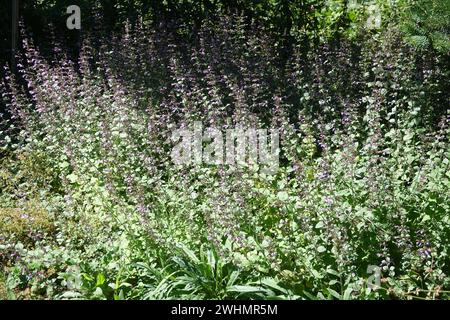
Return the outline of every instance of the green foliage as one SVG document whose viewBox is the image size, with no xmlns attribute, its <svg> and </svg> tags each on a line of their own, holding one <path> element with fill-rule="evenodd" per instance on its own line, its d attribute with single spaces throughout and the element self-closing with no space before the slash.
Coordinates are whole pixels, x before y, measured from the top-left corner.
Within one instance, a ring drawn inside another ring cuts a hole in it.
<svg viewBox="0 0 450 320">
<path fill-rule="evenodd" d="M 237 281 L 244 281 L 244 276 L 240 271 L 230 263 L 225 263 L 222 258 L 218 256 L 214 249 L 205 249 L 205 245 L 201 247 L 199 257 L 193 251 L 182 245 L 180 249 L 176 251 L 176 255 L 166 262 L 164 268 L 156 268 L 156 264 L 150 265 L 143 263 L 139 263 L 138 267 L 152 278 L 154 285 L 144 285 L 140 293 L 143 299 L 165 299 L 169 298 L 190 299 L 223 299 L 236 297 L 232 293 L 234 286 Z"/>
<path fill-rule="evenodd" d="M 444 54 L 436 54 L 431 48 L 445 52 L 433 32 L 446 33 L 441 10 L 418 14 L 417 27 L 410 37 L 425 50 L 420 52 L 402 43 L 396 27 L 400 5 L 386 2 L 312 1 L 252 1 L 216 2 L 217 8 L 204 2 L 188 1 L 157 2 L 135 1 L 115 1 L 111 11 L 121 32 L 105 39 L 94 33 L 85 37 L 76 63 L 56 47 L 51 60 L 26 37 L 19 75 L 5 74 L 0 90 L 13 118 L 1 122 L 0 214 L 0 298 L 43 299 L 449 299 L 450 282 L 450 234 L 448 68 Z M 202 121 L 224 130 L 234 126 L 276 128 L 281 132 L 280 168 L 273 176 L 263 172 L 257 164 L 242 167 L 207 165 L 176 166 L 170 159 L 172 131 L 181 127 L 190 127 L 194 121 Z M 182 25 L 165 27 L 169 13 L 199 13 L 197 18 Z M 65 2 L 33 2 L 44 12 L 61 9 Z M 374 5 L 382 17 L 380 25 L 369 23 Z M 142 19 L 120 25 L 138 9 L 143 10 Z M 412 22 L 413 7 L 405 11 L 405 26 Z M 371 284 L 373 266 L 379 271 L 376 287 Z M 226 16 L 220 12 L 239 8 L 239 13 Z M 165 18 L 156 19 L 154 12 L 164 12 Z M 216 22 L 203 19 L 215 14 Z"/>
<path fill-rule="evenodd" d="M 422 50 L 430 47 L 444 54 L 448 54 L 450 50 L 450 2 L 445 0 L 435 0 L 417 1 L 413 0 L 411 1 L 403 1 L 401 7 L 404 11 L 401 15 L 400 26 L 405 35 L 407 41 Z"/>
<path fill-rule="evenodd" d="M 3 274 L 0 273 L 0 300 L 7 300 L 8 298 L 8 294 L 7 289 L 5 283 Z"/>
<path fill-rule="evenodd" d="M 36 233 L 41 233 L 48 234 L 52 232 L 53 228 L 52 219 L 45 210 L 39 207 L 39 204 L 31 202 L 25 204 L 22 208 L 0 208 L 0 232 L 5 237 L 14 237 L 19 241 L 24 241 L 31 237 L 36 236 Z"/>
</svg>

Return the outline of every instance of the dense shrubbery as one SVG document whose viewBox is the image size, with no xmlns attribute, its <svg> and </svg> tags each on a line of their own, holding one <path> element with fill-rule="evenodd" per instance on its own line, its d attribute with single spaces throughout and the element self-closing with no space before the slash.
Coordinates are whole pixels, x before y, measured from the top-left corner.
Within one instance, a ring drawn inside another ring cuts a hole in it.
<svg viewBox="0 0 450 320">
<path fill-rule="evenodd" d="M 433 49 L 445 53 L 450 53 L 450 1 L 431 0 L 419 1 L 404 0 L 404 10 L 402 17 L 401 29 L 405 36 L 405 40 L 410 43 L 421 49 Z"/>
<path fill-rule="evenodd" d="M 354 34 L 355 40 L 329 41 L 309 49 L 294 41 L 290 55 L 285 55 L 271 30 L 238 16 L 221 16 L 217 22 L 205 22 L 194 37 L 184 37 L 167 26 L 127 25 L 121 34 L 101 39 L 94 35 L 84 39 L 79 61 L 71 61 L 56 45 L 51 60 L 41 54 L 28 37 L 24 37 L 24 56 L 16 76 L 6 70 L 1 90 L 12 118 L 2 122 L 0 182 L 0 256 L 7 293 L 3 293 L 0 274 L 0 295 L 23 297 L 113 299 L 212 298 L 351 299 L 388 298 L 447 298 L 450 289 L 449 166 L 448 60 L 446 56 L 420 52 L 404 44 L 395 30 L 373 34 L 363 31 Z M 224 129 L 237 126 L 280 129 L 280 167 L 276 175 L 264 175 L 257 167 L 237 168 L 210 165 L 175 167 L 170 158 L 172 131 L 197 121 Z M 369 266 L 381 268 L 381 288 L 368 288 Z"/>
</svg>

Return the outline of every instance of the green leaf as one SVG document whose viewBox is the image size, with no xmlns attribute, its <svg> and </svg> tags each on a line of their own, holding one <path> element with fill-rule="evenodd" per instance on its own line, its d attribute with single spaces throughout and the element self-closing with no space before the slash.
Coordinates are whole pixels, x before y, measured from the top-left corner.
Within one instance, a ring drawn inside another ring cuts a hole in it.
<svg viewBox="0 0 450 320">
<path fill-rule="evenodd" d="M 78 176 L 74 174 L 71 174 L 67 176 L 67 178 L 72 184 L 77 182 L 78 180 Z"/>
<path fill-rule="evenodd" d="M 303 294 L 308 298 L 311 300 L 318 300 L 318 298 L 312 294 L 306 291 L 303 291 Z"/>
<path fill-rule="evenodd" d="M 264 291 L 263 288 L 259 287 L 252 286 L 246 285 L 234 285 L 229 288 L 228 291 L 243 293 L 251 293 Z"/>
<path fill-rule="evenodd" d="M 72 291 L 68 291 L 64 292 L 61 296 L 61 298 L 66 299 L 76 299 L 81 297 L 82 295 L 81 293 Z"/>
<path fill-rule="evenodd" d="M 327 288 L 327 291 L 334 297 L 339 300 L 341 300 L 342 296 L 341 298 L 341 295 L 334 290 L 330 288 Z"/>
<path fill-rule="evenodd" d="M 340 276 L 339 272 L 330 268 L 327 268 L 327 273 L 334 275 L 338 277 Z"/>
<path fill-rule="evenodd" d="M 185 246 L 181 246 L 182 251 L 183 251 L 190 260 L 194 263 L 199 263 L 200 261 L 193 251 L 191 250 Z"/>
<path fill-rule="evenodd" d="M 350 300 L 351 296 L 352 291 L 353 293 L 353 288 L 350 287 L 346 289 L 344 293 L 343 298 L 345 300 Z"/>
<path fill-rule="evenodd" d="M 323 246 L 319 246 L 317 249 L 318 252 L 321 253 L 325 252 L 326 250 L 327 249 Z"/>
<path fill-rule="evenodd" d="M 100 272 L 97 276 L 96 282 L 96 286 L 99 287 L 103 285 L 105 281 L 106 280 L 104 275 L 101 273 Z"/>
<path fill-rule="evenodd" d="M 280 191 L 279 193 L 278 191 L 277 198 L 281 201 L 285 201 L 289 198 L 288 193 L 284 191 Z"/>
<path fill-rule="evenodd" d="M 235 282 L 238 278 L 240 274 L 240 272 L 236 270 L 234 271 L 233 271 L 229 277 L 227 284 L 227 287 L 229 287 L 233 286 Z"/>
<path fill-rule="evenodd" d="M 279 291 L 285 294 L 287 294 L 289 293 L 288 290 L 285 289 L 279 286 L 277 282 L 272 278 L 265 278 L 260 282 L 263 284 L 271 288 Z"/>
<path fill-rule="evenodd" d="M 62 161 L 59 165 L 59 167 L 63 169 L 68 167 L 70 164 L 68 162 L 64 161 L 63 163 Z"/>
</svg>

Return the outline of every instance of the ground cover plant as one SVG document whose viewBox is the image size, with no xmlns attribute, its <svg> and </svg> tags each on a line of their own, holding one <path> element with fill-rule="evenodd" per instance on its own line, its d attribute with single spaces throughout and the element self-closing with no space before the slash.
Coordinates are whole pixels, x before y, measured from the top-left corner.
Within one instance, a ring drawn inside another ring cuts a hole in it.
<svg viewBox="0 0 450 320">
<path fill-rule="evenodd" d="M 380 26 L 367 25 L 367 5 L 348 6 L 339 1 L 311 1 L 310 11 L 300 6 L 257 6 L 244 1 L 238 11 L 219 6 L 212 19 L 203 18 L 199 21 L 167 16 L 159 20 L 134 12 L 133 19 L 119 19 L 113 31 L 99 27 L 82 34 L 75 50 L 69 50 L 57 31 L 45 44 L 37 43 L 26 24 L 21 25 L 21 48 L 15 72 L 5 63 L 0 90 L 5 108 L 0 120 L 0 299 L 449 299 L 450 287 L 450 224 L 449 65 L 448 27 L 444 1 L 430 1 L 430 13 L 412 1 L 399 2 L 396 7 L 383 1 L 373 2 L 383 20 Z M 276 129 L 280 134 L 278 168 L 274 174 L 266 173 L 257 162 L 241 166 L 222 164 L 175 164 L 171 156 L 174 130 L 192 128 L 197 121 L 224 132 L 235 127 Z M 290 22 L 282 19 L 284 10 L 294 17 Z M 175 7 L 180 10 L 208 9 L 186 6 Z"/>
</svg>

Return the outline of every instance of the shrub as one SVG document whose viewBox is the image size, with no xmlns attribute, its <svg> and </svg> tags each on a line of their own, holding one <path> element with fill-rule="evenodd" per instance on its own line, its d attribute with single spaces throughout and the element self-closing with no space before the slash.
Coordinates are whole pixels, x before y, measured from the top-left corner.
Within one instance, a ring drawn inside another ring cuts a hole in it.
<svg viewBox="0 0 450 320">
<path fill-rule="evenodd" d="M 4 217 L 16 217 L 26 212 L 20 201 L 34 194 L 54 218 L 55 235 L 30 248 L 15 244 L 22 258 L 6 270 L 13 288 L 34 288 L 31 293 L 58 298 L 120 299 L 135 298 L 262 298 L 312 299 L 447 298 L 450 278 L 448 249 L 449 158 L 448 69 L 442 56 L 431 54 L 422 55 L 403 44 L 397 30 L 385 31 L 379 43 L 368 33 L 359 34 L 358 44 L 343 39 L 308 49 L 296 42 L 286 62 L 270 31 L 239 16 L 224 17 L 204 25 L 196 35 L 184 39 L 176 26 L 126 26 L 122 36 L 114 34 L 108 39 L 85 38 L 79 61 L 69 60 L 57 47 L 53 56 L 47 58 L 25 37 L 25 51 L 18 78 L 11 75 L 2 88 L 18 130 L 17 143 L 6 143 L 10 161 L 4 161 L 1 197 L 19 209 L 5 211 Z M 196 120 L 223 130 L 238 126 L 280 129 L 280 169 L 273 175 L 264 174 L 257 166 L 237 167 L 207 165 L 176 166 L 170 159 L 172 130 L 191 127 Z M 368 286 L 369 270 L 379 270 L 380 283 L 376 288 Z"/>
<path fill-rule="evenodd" d="M 3 241 L 7 238 L 14 238 L 15 241 L 29 243 L 40 239 L 54 231 L 54 225 L 51 217 L 46 210 L 42 208 L 39 204 L 34 201 L 29 201 L 20 208 L 0 208 L 0 231 L 2 235 Z"/>
</svg>

